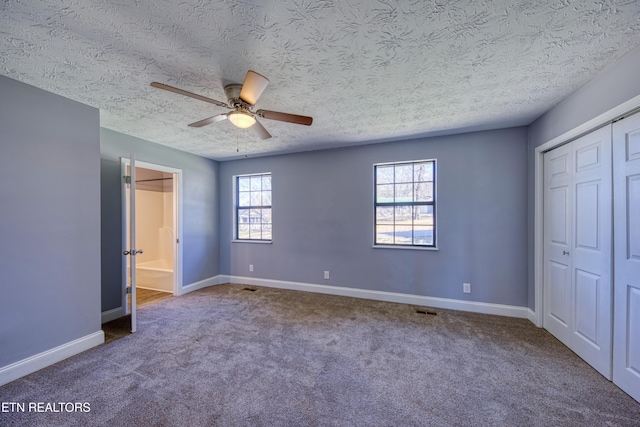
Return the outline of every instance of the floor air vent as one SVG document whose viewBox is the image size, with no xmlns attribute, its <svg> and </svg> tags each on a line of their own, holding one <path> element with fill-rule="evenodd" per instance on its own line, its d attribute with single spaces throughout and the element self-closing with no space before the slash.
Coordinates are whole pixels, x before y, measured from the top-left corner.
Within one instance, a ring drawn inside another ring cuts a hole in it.
<svg viewBox="0 0 640 427">
<path fill-rule="evenodd" d="M 417 314 L 428 315 L 436 316 L 438 312 L 426 310 L 421 309 L 417 309 L 416 312 Z"/>
<path fill-rule="evenodd" d="M 241 290 L 246 291 L 254 292 L 257 290 L 252 288 L 246 287 Z"/>
</svg>

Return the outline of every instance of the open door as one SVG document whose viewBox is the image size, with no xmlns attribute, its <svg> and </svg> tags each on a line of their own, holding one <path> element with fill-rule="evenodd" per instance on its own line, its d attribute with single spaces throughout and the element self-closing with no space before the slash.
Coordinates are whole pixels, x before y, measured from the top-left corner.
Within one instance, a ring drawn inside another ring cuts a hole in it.
<svg viewBox="0 0 640 427">
<path fill-rule="evenodd" d="M 144 252 L 136 248 L 136 220 L 136 205 L 135 201 L 136 191 L 136 177 L 135 154 L 132 153 L 130 160 L 123 159 L 123 178 L 124 188 L 123 195 L 125 195 L 123 203 L 126 227 L 123 241 L 124 245 L 123 251 L 125 271 L 123 282 L 125 286 L 124 291 L 126 311 L 131 320 L 131 333 L 136 332 L 136 261 L 135 256 Z"/>
<path fill-rule="evenodd" d="M 122 252 L 123 256 L 122 271 L 122 305 L 126 319 L 123 320 L 123 328 L 135 332 L 137 328 L 137 308 L 149 303 L 148 294 L 163 292 L 177 296 L 181 287 L 182 279 L 182 252 L 180 242 L 182 238 L 182 207 L 181 193 L 182 171 L 171 167 L 137 161 L 133 153 L 130 158 L 121 158 L 122 186 Z M 145 248 L 145 252 L 137 248 L 139 245 Z M 137 300 L 140 293 L 142 298 Z"/>
</svg>

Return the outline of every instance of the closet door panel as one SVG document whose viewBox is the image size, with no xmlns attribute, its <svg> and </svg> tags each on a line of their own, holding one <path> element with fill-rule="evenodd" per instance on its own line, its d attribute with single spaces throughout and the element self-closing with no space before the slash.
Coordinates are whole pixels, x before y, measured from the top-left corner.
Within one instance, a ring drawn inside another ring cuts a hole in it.
<svg viewBox="0 0 640 427">
<path fill-rule="evenodd" d="M 576 186 L 576 216 L 575 223 L 576 231 L 575 238 L 576 248 L 590 250 L 596 252 L 600 252 L 599 241 L 599 237 L 602 233 L 598 209 L 599 199 L 601 192 L 599 180 L 580 184 Z"/>
<path fill-rule="evenodd" d="M 550 297 L 549 320 L 556 322 L 563 328 L 567 327 L 569 317 L 567 300 L 570 277 L 570 270 L 568 265 L 549 261 L 549 287 Z"/>
<path fill-rule="evenodd" d="M 574 318 L 570 348 L 608 379 L 612 377 L 612 251 L 611 126 L 606 126 L 572 142 L 574 155 L 573 192 L 574 214 L 573 219 L 573 236 L 571 260 L 573 281 L 572 288 L 574 293 L 570 301 Z"/>
<path fill-rule="evenodd" d="M 575 294 L 576 302 L 576 311 L 575 315 L 576 321 L 576 332 L 582 340 L 586 341 L 596 349 L 600 349 L 598 337 L 598 296 L 601 290 L 601 280 L 600 276 L 584 271 L 578 269 L 576 272 L 576 290 Z"/>
<path fill-rule="evenodd" d="M 615 277 L 614 300 L 614 332 L 613 377 L 614 383 L 640 402 L 640 114 L 636 114 L 615 123 L 613 127 L 614 155 L 614 215 L 615 219 L 614 238 L 615 243 L 614 254 Z"/>
<path fill-rule="evenodd" d="M 636 377 L 640 377 L 640 285 L 637 286 L 627 285 L 628 297 L 628 323 L 627 323 L 629 334 L 632 338 L 626 347 L 626 365 L 629 370 L 631 370 Z"/>
<path fill-rule="evenodd" d="M 627 198 L 626 203 L 626 217 L 628 224 L 628 229 L 625 238 L 627 242 L 627 259 L 631 262 L 636 262 L 640 263 L 640 175 L 636 175 L 627 177 L 627 189 L 626 194 Z"/>
<path fill-rule="evenodd" d="M 545 154 L 544 219 L 544 327 L 607 378 L 611 378 L 612 337 L 611 230 L 612 224 L 611 201 L 611 127 L 604 127 Z"/>
<path fill-rule="evenodd" d="M 546 329 L 568 347 L 570 343 L 572 316 L 569 302 L 572 292 L 571 287 L 572 277 L 569 254 L 571 250 L 572 231 L 571 220 L 572 215 L 571 190 L 571 180 L 572 164 L 571 147 L 569 145 L 560 147 L 545 154 L 544 175 L 545 188 L 544 195 L 544 299 L 543 322 Z"/>
</svg>

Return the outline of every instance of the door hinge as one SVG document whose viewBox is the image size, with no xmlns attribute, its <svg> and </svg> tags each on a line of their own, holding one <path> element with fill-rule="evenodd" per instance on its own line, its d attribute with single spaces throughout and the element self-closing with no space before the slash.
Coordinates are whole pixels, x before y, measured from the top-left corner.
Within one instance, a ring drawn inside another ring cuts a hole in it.
<svg viewBox="0 0 640 427">
<path fill-rule="evenodd" d="M 176 239 L 176 243 L 180 244 L 178 243 L 180 243 L 179 239 Z"/>
<path fill-rule="evenodd" d="M 123 176 L 124 183 L 126 184 L 130 184 L 131 182 L 131 177 L 129 176 Z"/>
<path fill-rule="evenodd" d="M 130 294 L 132 293 L 132 289 L 131 286 L 127 286 L 126 289 L 126 294 Z"/>
</svg>

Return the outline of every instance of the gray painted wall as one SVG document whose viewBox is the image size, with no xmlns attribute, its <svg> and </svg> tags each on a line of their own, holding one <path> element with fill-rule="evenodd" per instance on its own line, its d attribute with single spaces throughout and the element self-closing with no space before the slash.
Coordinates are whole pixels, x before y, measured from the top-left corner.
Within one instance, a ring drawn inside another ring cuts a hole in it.
<svg viewBox="0 0 640 427">
<path fill-rule="evenodd" d="M 122 238 L 121 157 L 129 158 L 132 152 L 136 153 L 136 160 L 182 169 L 183 186 L 183 285 L 187 285 L 219 275 L 218 184 L 218 162 L 110 130 L 100 128 L 102 223 L 102 311 L 106 311 L 120 306 L 121 300 Z"/>
<path fill-rule="evenodd" d="M 611 65 L 595 78 L 532 123 L 528 128 L 528 184 L 527 188 L 528 198 L 528 296 L 530 308 L 535 309 L 534 258 L 534 163 L 535 148 L 577 127 L 640 94 L 640 78 L 638 78 L 640 67 L 640 46 L 628 53 L 618 61 Z"/>
<path fill-rule="evenodd" d="M 640 67 L 640 45 L 607 68 L 595 78 L 579 89 L 532 123 L 529 127 L 529 144 L 534 148 L 570 130 L 640 94 L 640 78 L 638 78 Z"/>
<path fill-rule="evenodd" d="M 8 78 L 0 76 L 0 273 L 0 367 L 7 365 L 96 332 L 100 331 L 100 276 L 99 113 L 96 109 Z"/>
<path fill-rule="evenodd" d="M 526 128 L 506 129 L 348 148 L 224 162 L 220 164 L 220 273 L 225 274 L 376 290 L 522 306 L 527 306 L 526 263 Z M 438 176 L 438 251 L 373 248 L 373 163 L 437 158 Z M 231 243 L 233 229 L 232 178 L 235 174 L 271 172 L 273 177 L 273 222 L 274 238 L 272 244 Z M 462 282 L 472 283 L 472 294 L 462 293 Z M 323 270 L 330 270 L 330 280 L 323 280 Z M 249 273 L 248 264 L 254 264 L 254 271 Z"/>
</svg>

